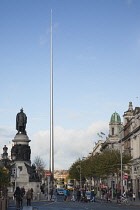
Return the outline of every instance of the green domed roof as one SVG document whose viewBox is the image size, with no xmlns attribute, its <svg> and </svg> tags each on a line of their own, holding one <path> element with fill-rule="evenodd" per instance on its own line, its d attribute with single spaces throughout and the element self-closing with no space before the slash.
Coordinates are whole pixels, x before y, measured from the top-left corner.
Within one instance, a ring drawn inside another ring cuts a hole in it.
<svg viewBox="0 0 140 210">
<path fill-rule="evenodd" d="M 115 112 L 114 112 L 111 117 L 110 122 L 111 123 L 112 123 L 116 122 L 121 123 L 121 119 L 119 114 Z"/>
</svg>

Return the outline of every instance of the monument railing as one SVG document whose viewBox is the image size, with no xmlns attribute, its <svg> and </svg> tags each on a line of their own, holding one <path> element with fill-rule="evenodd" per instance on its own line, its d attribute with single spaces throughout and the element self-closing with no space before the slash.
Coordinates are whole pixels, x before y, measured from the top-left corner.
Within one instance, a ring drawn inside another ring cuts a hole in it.
<svg viewBox="0 0 140 210">
<path fill-rule="evenodd" d="M 0 191 L 0 210 L 7 210 L 9 201 L 7 193 L 7 190 L 5 189 L 1 190 Z"/>
<path fill-rule="evenodd" d="M 7 196 L 5 197 L 1 197 L 0 200 L 0 210 L 7 210 L 8 206 L 8 197 Z"/>
</svg>

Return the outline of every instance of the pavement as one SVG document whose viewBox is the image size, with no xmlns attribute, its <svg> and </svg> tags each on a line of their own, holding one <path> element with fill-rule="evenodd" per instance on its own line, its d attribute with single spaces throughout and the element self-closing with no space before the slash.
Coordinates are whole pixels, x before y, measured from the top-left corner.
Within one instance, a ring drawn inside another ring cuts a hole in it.
<svg viewBox="0 0 140 210">
<path fill-rule="evenodd" d="M 31 206 L 27 206 L 26 201 L 24 198 L 23 202 L 23 206 L 22 210 L 37 210 L 37 208 L 35 207 L 33 207 L 35 202 L 45 202 L 52 203 L 52 201 L 42 200 L 32 200 L 31 202 Z M 15 209 L 16 203 L 16 201 L 11 198 L 10 200 L 9 198 L 9 206 L 7 210 L 10 210 Z"/>
<path fill-rule="evenodd" d="M 140 206 L 140 202 L 139 198 L 136 198 L 134 202 L 133 200 L 131 201 L 128 197 L 128 202 L 129 200 L 131 206 L 132 205 Z M 102 202 L 106 202 L 106 199 L 104 198 L 101 199 L 100 197 L 95 197 L 96 200 Z M 117 203 L 117 199 L 111 199 L 112 204 L 113 203 Z M 109 201 L 108 202 L 109 204 Z"/>
<path fill-rule="evenodd" d="M 52 201 L 42 200 L 32 200 L 31 202 L 32 206 L 26 206 L 26 200 L 23 201 L 23 207 L 24 205 L 23 210 L 35 210 L 38 208 L 33 207 L 35 202 L 51 202 L 52 204 Z M 8 210 L 12 210 L 15 206 L 15 200 L 11 199 L 9 201 L 9 205 Z M 128 204 L 133 205 L 140 206 L 140 201 L 137 197 L 135 201 L 130 201 L 129 199 L 130 203 Z M 106 199 L 105 198 L 101 199 L 100 197 L 95 197 L 95 202 L 98 201 L 96 202 L 101 202 L 102 204 L 102 202 L 106 203 Z M 117 203 L 117 200 L 111 200 L 112 203 Z"/>
</svg>

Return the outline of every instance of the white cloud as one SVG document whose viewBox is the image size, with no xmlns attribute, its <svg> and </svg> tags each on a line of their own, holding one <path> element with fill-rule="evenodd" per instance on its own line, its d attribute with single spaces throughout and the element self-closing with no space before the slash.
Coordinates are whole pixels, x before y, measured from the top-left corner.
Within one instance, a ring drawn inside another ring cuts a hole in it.
<svg viewBox="0 0 140 210">
<path fill-rule="evenodd" d="M 109 126 L 107 122 L 99 121 L 101 122 L 98 122 L 94 123 L 84 130 L 85 129 L 76 129 L 78 130 L 70 129 L 72 130 L 65 129 L 59 126 L 55 127 L 54 130 L 54 159 L 55 163 L 54 164 L 55 169 L 68 169 L 75 160 L 84 156 L 87 156 L 89 152 L 91 152 L 93 148 L 93 145 L 98 139 L 97 133 L 101 131 L 107 134 L 108 134 L 108 126 Z M 43 159 L 46 164 L 46 168 L 49 168 L 49 131 L 40 131 L 33 136 L 31 144 L 32 156 L 32 160 L 34 160 L 34 157 L 38 155 Z"/>
<path fill-rule="evenodd" d="M 55 169 L 67 169 L 71 166 L 73 162 L 79 158 L 86 156 L 92 151 L 94 143 L 98 141 L 99 140 L 97 134 L 98 133 L 102 131 L 108 135 L 108 126 L 109 128 L 108 122 L 102 121 L 98 121 L 100 122 L 95 122 L 85 129 L 64 129 L 63 127 L 59 126 L 54 127 L 54 165 Z M 40 131 L 31 136 L 32 135 L 28 135 L 28 136 L 31 141 L 29 144 L 31 148 L 31 161 L 33 164 L 33 161 L 36 156 L 40 156 L 42 158 L 46 165 L 46 169 L 50 168 L 49 167 L 49 156 L 50 150 L 49 152 L 50 140 L 50 131 L 48 130 L 46 131 Z M 2 154 L 4 145 L 8 146 L 8 154 L 9 156 L 11 152 L 12 142 L 16 134 L 15 129 L 11 128 L 1 127 L 0 130 L 0 134 L 1 150 L 0 154 Z"/>
</svg>

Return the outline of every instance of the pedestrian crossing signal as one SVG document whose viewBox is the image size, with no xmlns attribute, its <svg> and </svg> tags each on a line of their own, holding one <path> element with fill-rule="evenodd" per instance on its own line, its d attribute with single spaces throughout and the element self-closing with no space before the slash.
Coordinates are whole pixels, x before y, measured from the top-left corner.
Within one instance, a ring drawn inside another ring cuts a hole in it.
<svg viewBox="0 0 140 210">
<path fill-rule="evenodd" d="M 16 168 L 12 168 L 12 174 L 14 177 L 15 179 L 17 175 L 17 169 Z"/>
</svg>

